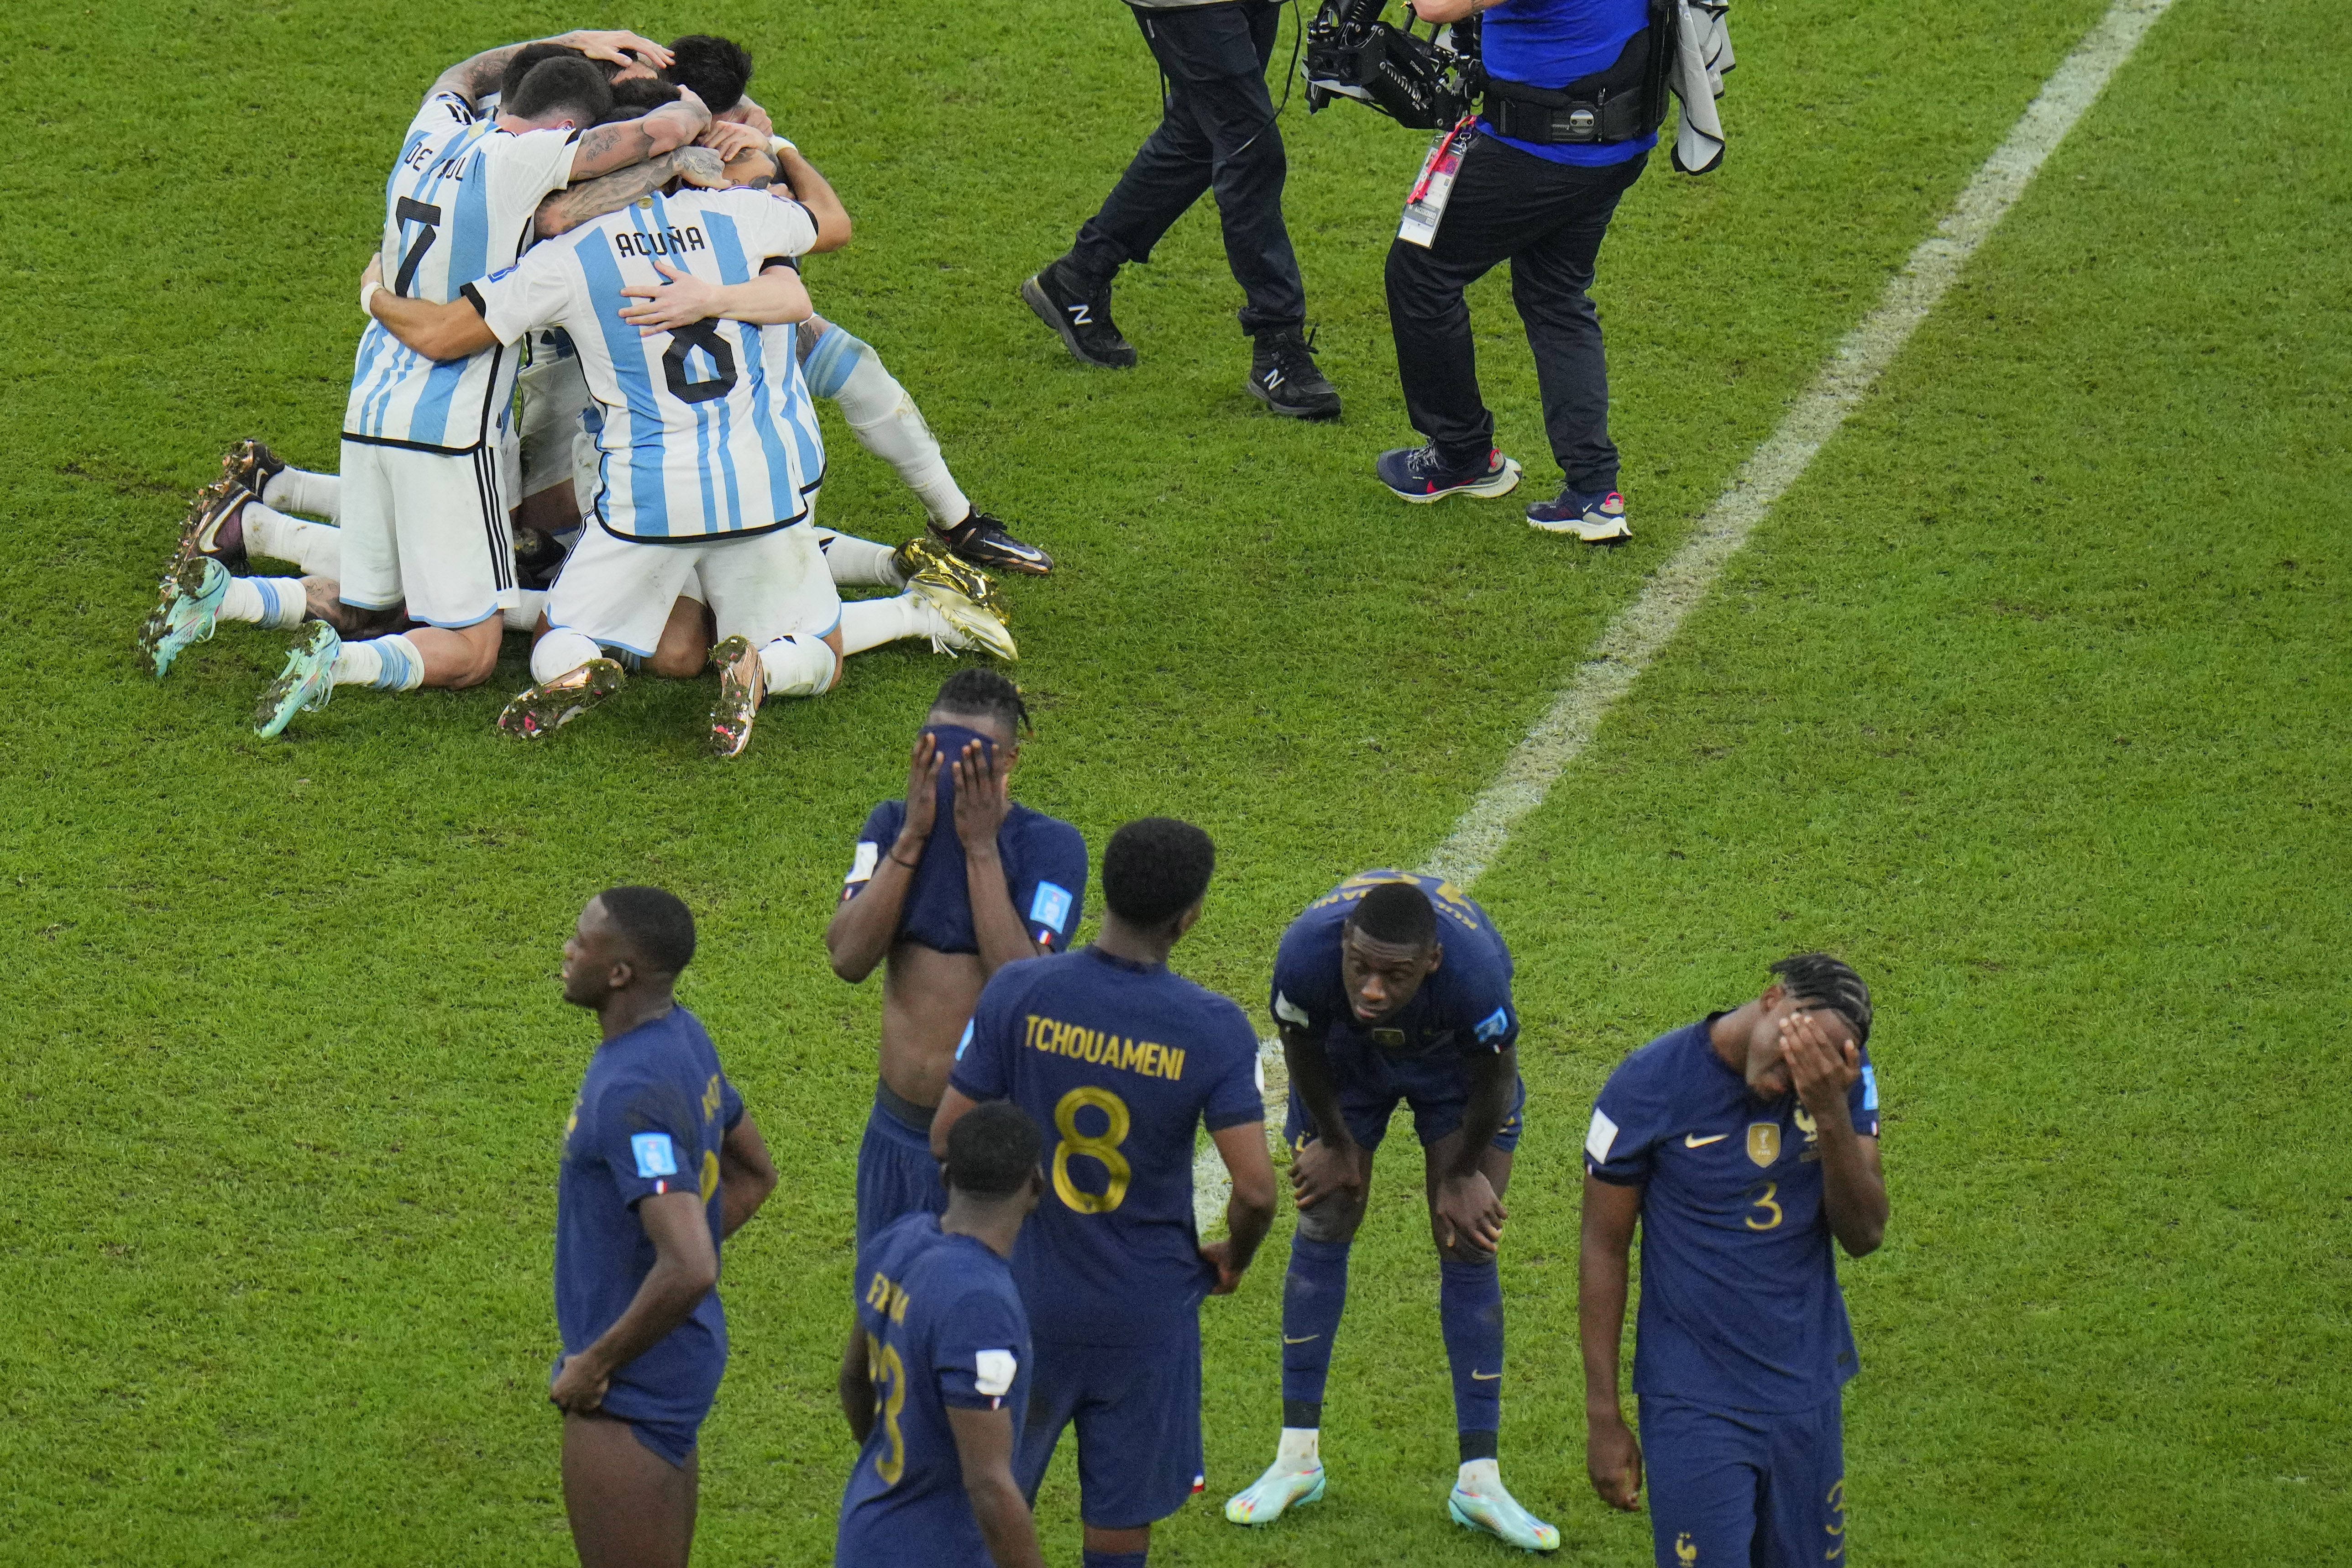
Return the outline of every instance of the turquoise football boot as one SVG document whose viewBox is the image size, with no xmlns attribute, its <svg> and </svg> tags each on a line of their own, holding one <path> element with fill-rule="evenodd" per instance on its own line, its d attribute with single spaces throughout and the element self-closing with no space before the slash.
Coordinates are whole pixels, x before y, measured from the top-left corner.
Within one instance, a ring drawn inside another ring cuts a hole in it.
<svg viewBox="0 0 2352 1568">
<path fill-rule="evenodd" d="M 1449 1497 L 1448 1510 L 1454 1521 L 1466 1528 L 1489 1533 L 1509 1544 L 1529 1552 L 1547 1552 L 1558 1550 L 1561 1541 L 1557 1528 L 1530 1515 L 1496 1482 L 1491 1494 L 1468 1492 L 1457 1484 Z"/>
<path fill-rule="evenodd" d="M 289 655 L 284 669 L 263 695 L 255 711 L 256 732 L 265 739 L 279 735 L 297 712 L 326 707 L 333 689 L 333 670 L 342 642 L 335 628 L 324 622 L 313 622 Z"/>
<path fill-rule="evenodd" d="M 218 610 L 232 579 L 226 568 L 216 559 L 196 555 L 182 563 L 163 584 L 159 603 L 143 627 L 141 644 L 151 658 L 155 676 L 162 679 L 180 654 L 197 642 L 210 639 L 215 632 Z"/>
<path fill-rule="evenodd" d="M 1230 1498 L 1223 1510 L 1230 1522 L 1248 1526 L 1271 1524 L 1291 1508 L 1318 1502 L 1325 1496 L 1326 1472 L 1319 1465 L 1309 1470 L 1286 1470 L 1278 1464 L 1268 1468 L 1253 1485 Z"/>
</svg>

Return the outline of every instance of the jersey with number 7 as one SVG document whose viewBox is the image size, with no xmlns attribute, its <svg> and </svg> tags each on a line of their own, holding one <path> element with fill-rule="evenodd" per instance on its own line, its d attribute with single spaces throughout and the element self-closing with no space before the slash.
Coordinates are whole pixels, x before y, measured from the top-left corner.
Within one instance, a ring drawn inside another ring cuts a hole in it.
<svg viewBox="0 0 2352 1568">
<path fill-rule="evenodd" d="M 453 93 L 428 98 L 410 125 L 398 160 L 385 184 L 386 209 L 380 257 L 384 280 L 399 295 L 445 303 L 457 299 L 462 286 L 514 265 L 530 237 L 537 207 L 545 195 L 566 187 L 573 163 L 578 132 L 553 129 L 516 133 L 499 131 Z M 361 341 L 342 431 L 347 440 L 447 453 L 466 453 L 479 447 L 511 396 L 518 358 L 511 349 L 499 346 L 457 361 L 436 363 L 406 349 L 379 323 L 370 322 Z"/>
<path fill-rule="evenodd" d="M 988 981 L 958 1055 L 950 1085 L 972 1100 L 1012 1099 L 1046 1130 L 1048 1192 L 1022 1234 L 1013 1266 L 1036 1337 L 1058 1342 L 1107 1345 L 1153 1343 L 1172 1319 L 1191 1313 L 1214 1283 L 1213 1270 L 1199 1257 L 1192 1183 L 1196 1127 L 1217 1131 L 1264 1120 L 1255 1034 L 1239 1005 L 1160 966 L 1131 963 L 1092 948 L 1007 964 Z"/>
</svg>

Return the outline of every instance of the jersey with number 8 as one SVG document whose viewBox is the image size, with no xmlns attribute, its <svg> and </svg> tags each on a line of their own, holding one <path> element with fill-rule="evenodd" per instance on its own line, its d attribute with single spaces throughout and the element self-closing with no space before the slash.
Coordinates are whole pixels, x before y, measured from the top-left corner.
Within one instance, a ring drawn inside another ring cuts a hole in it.
<svg viewBox="0 0 2352 1568">
<path fill-rule="evenodd" d="M 565 188 L 573 159 L 576 133 L 559 130 L 501 132 L 453 94 L 430 98 L 413 121 L 385 188 L 385 217 L 379 256 L 385 283 L 400 295 L 445 303 L 456 299 L 464 285 L 513 265 L 529 241 L 537 207 L 547 194 Z M 448 453 L 468 452 L 481 444 L 509 405 L 518 357 L 511 348 L 496 347 L 458 361 L 437 363 L 404 347 L 380 325 L 371 322 L 362 337 L 343 428 L 348 440 Z"/>
<path fill-rule="evenodd" d="M 1113 1345 L 1152 1342 L 1165 1334 L 1170 1318 L 1191 1312 L 1214 1280 L 1198 1252 L 1192 1180 L 1197 1133 L 1264 1120 L 1255 1032 L 1238 1005 L 1158 966 L 1133 964 L 1092 949 L 1013 963 L 997 971 L 983 992 L 950 1083 L 972 1100 L 1012 1099 L 1048 1131 L 1050 1194 L 1024 1230 L 1013 1265 L 1037 1337 L 1066 1343 Z"/>
</svg>

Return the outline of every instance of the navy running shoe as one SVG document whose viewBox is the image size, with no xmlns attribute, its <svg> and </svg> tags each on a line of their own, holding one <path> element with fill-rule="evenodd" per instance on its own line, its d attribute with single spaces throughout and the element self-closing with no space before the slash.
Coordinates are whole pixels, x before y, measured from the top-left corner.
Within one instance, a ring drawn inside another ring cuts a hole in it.
<svg viewBox="0 0 2352 1568">
<path fill-rule="evenodd" d="M 1521 472 L 1519 463 L 1491 448 L 1483 462 L 1449 466 L 1433 445 L 1418 448 L 1400 448 L 1384 452 L 1377 463 L 1378 477 L 1398 498 L 1412 503 L 1428 503 L 1459 493 L 1492 498 L 1507 494 L 1517 485 Z"/>
<path fill-rule="evenodd" d="M 1614 545 L 1632 537 L 1622 494 L 1613 489 L 1602 492 L 1582 492 L 1569 487 L 1554 500 L 1531 504 L 1524 513 L 1530 526 L 1541 531 L 1575 536 L 1587 542 Z"/>
</svg>

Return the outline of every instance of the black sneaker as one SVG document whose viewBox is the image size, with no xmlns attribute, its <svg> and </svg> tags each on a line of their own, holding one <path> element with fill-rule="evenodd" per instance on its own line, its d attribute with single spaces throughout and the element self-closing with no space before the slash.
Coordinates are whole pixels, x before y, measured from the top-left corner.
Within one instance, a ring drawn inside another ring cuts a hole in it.
<svg viewBox="0 0 2352 1568">
<path fill-rule="evenodd" d="M 1137 351 L 1124 339 L 1112 321 L 1109 309 L 1110 289 L 1108 283 L 1091 294 L 1080 292 L 1067 279 L 1059 260 L 1024 282 L 1020 294 L 1041 321 L 1058 334 L 1074 357 L 1085 363 L 1105 368 L 1132 368 L 1138 362 Z"/>
<path fill-rule="evenodd" d="M 985 569 L 1036 575 L 1049 574 L 1055 564 L 1050 554 L 1011 535 L 1000 520 L 974 510 L 955 528 L 942 531 L 934 525 L 930 531 L 957 559 Z"/>
<path fill-rule="evenodd" d="M 1314 342 L 1293 328 L 1263 332 L 1256 336 L 1248 390 L 1278 416 L 1312 420 L 1337 420 L 1341 415 L 1339 395 L 1316 366 Z"/>
</svg>

